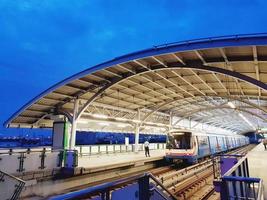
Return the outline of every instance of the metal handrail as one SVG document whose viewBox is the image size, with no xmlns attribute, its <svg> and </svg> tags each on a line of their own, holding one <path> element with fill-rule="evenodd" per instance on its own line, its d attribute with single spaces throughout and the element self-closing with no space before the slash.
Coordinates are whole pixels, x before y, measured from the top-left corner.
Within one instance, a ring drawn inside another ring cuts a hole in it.
<svg viewBox="0 0 267 200">
<path fill-rule="evenodd" d="M 147 178 L 151 178 L 154 182 L 167 192 L 170 197 L 174 200 L 176 199 L 174 195 L 163 185 L 150 173 L 145 173 L 145 174 L 134 176 L 127 178 L 115 181 L 108 183 L 103 184 L 96 186 L 91 187 L 77 191 L 61 195 L 55 196 L 56 197 L 52 197 L 48 200 L 71 200 L 78 199 L 82 198 L 87 197 L 90 195 L 101 194 L 105 193 L 106 191 L 110 191 L 113 189 L 124 186 L 128 184 L 134 183 L 138 181 L 139 179 L 147 177 Z"/>
<path fill-rule="evenodd" d="M 57 152 L 64 151 L 64 149 L 56 149 L 54 150 L 50 147 L 43 147 L 45 148 L 35 147 L 37 148 L 33 147 L 35 148 L 23 148 L 23 150 L 22 150 L 18 148 L 11 149 L 13 148 L 5 149 L 0 149 L 0 155 L 11 154 L 28 153 L 40 153 L 45 151 L 46 152 Z M 90 147 L 97 146 L 117 146 L 115 145 L 124 146 L 134 146 L 134 144 L 124 145 L 126 144 L 101 144 L 97 145 L 76 145 L 76 148 Z M 151 143 L 151 145 L 158 144 L 162 144 L 164 145 L 166 143 Z M 142 145 L 144 144 L 140 144 L 138 145 Z M 154 150 L 153 148 L 150 150 Z"/>
<path fill-rule="evenodd" d="M 135 181 L 146 176 L 146 174 L 142 174 L 144 175 L 139 175 L 123 179 L 95 186 L 84 189 L 78 191 L 72 192 L 65 194 L 56 196 L 49 199 L 50 200 L 68 200 L 82 198 L 85 196 L 91 195 L 95 193 L 99 193 L 103 192 L 109 188 L 109 190 L 114 188 L 118 186 L 119 185 L 124 185 L 135 182 Z"/>
<path fill-rule="evenodd" d="M 251 183 L 260 183 L 261 179 L 259 178 L 247 177 L 231 176 L 223 176 L 222 179 L 226 181 L 237 181 Z"/>
<path fill-rule="evenodd" d="M 253 191 L 254 196 L 253 199 L 258 200 L 262 200 L 263 190 L 263 183 L 262 179 L 258 178 L 246 177 L 227 176 L 223 176 L 222 179 L 224 181 L 229 182 L 227 181 L 232 182 L 237 183 L 235 182 L 245 183 L 250 185 L 251 184 L 253 185 L 253 189 L 254 193 Z M 257 183 L 258 185 L 257 190 L 257 194 L 255 189 L 254 187 L 254 184 Z"/>
<path fill-rule="evenodd" d="M 153 175 L 150 173 L 148 173 L 149 177 L 154 181 L 163 189 L 165 190 L 163 191 L 166 191 L 169 195 L 171 198 L 175 200 L 176 198 L 162 183 Z"/>
<path fill-rule="evenodd" d="M 18 181 L 20 183 L 16 185 L 16 188 L 11 198 L 9 199 L 12 200 L 17 200 L 22 190 L 25 185 L 25 181 L 23 181 L 23 180 L 12 175 L 7 173 L 0 170 L 0 174 L 2 174 L 5 176 L 2 176 L 2 178 L 6 176 L 10 177 L 10 178 Z"/>
<path fill-rule="evenodd" d="M 238 159 L 238 161 L 235 165 L 224 174 L 224 176 L 230 176 L 240 165 L 242 163 L 247 159 L 247 156 L 242 157 L 239 161 Z"/>
<path fill-rule="evenodd" d="M 262 200 L 263 198 L 262 199 L 263 195 L 264 188 L 263 184 L 263 180 L 260 180 L 258 188 L 258 191 L 257 200 Z"/>
<path fill-rule="evenodd" d="M 2 149 L 1 148 L 0 155 L 4 155 L 8 154 L 10 155 L 14 154 L 27 153 L 27 154 L 34 153 L 50 152 L 59 152 L 65 150 L 63 149 L 58 149 L 54 150 L 45 148 L 41 149 L 40 148 L 36 149 L 32 149 L 30 148 L 25 150 L 15 149 L 10 149 L 4 150 L 6 149 Z"/>
<path fill-rule="evenodd" d="M 242 158 L 238 160 L 238 162 L 227 171 L 221 178 L 225 187 L 223 190 L 229 196 L 227 197 L 232 197 L 238 199 L 248 198 L 248 193 L 249 194 L 247 187 L 251 188 L 249 187 L 252 185 L 251 193 L 252 197 L 249 197 L 249 198 L 257 200 L 261 200 L 262 198 L 263 188 L 262 179 L 253 177 L 249 177 L 247 162 L 247 156 L 243 156 L 241 155 Z M 236 189 L 231 190 L 231 188 L 236 188 L 238 187 L 242 188 L 240 190 L 236 190 Z M 240 155 L 230 155 L 236 157 L 240 157 Z M 254 187 L 256 183 L 257 187 Z M 246 197 L 242 196 L 246 194 Z M 242 168 L 243 170 L 240 169 Z"/>
<path fill-rule="evenodd" d="M 163 199 L 167 200 L 169 199 L 165 197 L 167 196 L 164 196 L 160 191 L 159 193 L 159 189 L 158 191 L 155 187 L 149 190 L 152 192 L 152 191 L 155 192 L 163 198 Z"/>
</svg>

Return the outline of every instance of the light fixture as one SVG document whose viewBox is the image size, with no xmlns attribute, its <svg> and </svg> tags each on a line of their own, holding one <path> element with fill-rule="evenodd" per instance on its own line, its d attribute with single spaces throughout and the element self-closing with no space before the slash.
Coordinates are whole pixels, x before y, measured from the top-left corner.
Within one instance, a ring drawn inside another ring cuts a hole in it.
<svg viewBox="0 0 267 200">
<path fill-rule="evenodd" d="M 107 126 L 111 123 L 105 122 L 99 122 L 99 125 L 106 126 Z"/>
<path fill-rule="evenodd" d="M 226 103 L 228 104 L 228 106 L 234 109 L 237 107 L 231 102 Z"/>
<path fill-rule="evenodd" d="M 100 114 L 93 114 L 92 116 L 96 118 L 107 119 L 108 117 L 108 116 Z"/>
<path fill-rule="evenodd" d="M 129 125 L 123 124 L 117 124 L 118 127 L 123 128 L 127 127 Z"/>
<path fill-rule="evenodd" d="M 115 121 L 127 121 L 129 119 L 117 117 L 113 119 L 117 120 Z"/>
<path fill-rule="evenodd" d="M 132 120 L 132 122 L 137 123 L 141 123 L 141 121 L 139 120 L 134 120 L 136 119 Z"/>
</svg>

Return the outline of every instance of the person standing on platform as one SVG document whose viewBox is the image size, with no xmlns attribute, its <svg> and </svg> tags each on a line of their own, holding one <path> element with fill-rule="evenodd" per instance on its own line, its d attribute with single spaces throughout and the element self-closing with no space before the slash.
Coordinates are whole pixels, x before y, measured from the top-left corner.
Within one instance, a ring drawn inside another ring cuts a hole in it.
<svg viewBox="0 0 267 200">
<path fill-rule="evenodd" d="M 145 153 L 146 157 L 149 156 L 150 158 L 149 147 L 149 142 L 146 140 L 144 144 L 145 149 Z"/>
<path fill-rule="evenodd" d="M 266 137 L 263 141 L 263 144 L 266 151 L 267 148 L 267 141 Z"/>
</svg>

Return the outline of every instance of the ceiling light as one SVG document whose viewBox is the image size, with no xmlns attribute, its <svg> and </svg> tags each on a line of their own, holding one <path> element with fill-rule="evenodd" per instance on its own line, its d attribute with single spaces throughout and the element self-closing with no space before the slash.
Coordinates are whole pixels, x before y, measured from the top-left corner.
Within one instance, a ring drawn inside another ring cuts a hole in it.
<svg viewBox="0 0 267 200">
<path fill-rule="evenodd" d="M 96 118 L 107 119 L 108 117 L 108 116 L 100 114 L 93 114 L 92 116 Z"/>
<path fill-rule="evenodd" d="M 123 128 L 127 127 L 129 125 L 123 124 L 119 124 L 116 126 Z"/>
<path fill-rule="evenodd" d="M 231 102 L 226 103 L 228 104 L 228 106 L 234 109 L 237 107 Z"/>
<path fill-rule="evenodd" d="M 100 125 L 105 126 L 107 126 L 111 123 L 105 122 L 99 122 Z"/>
</svg>

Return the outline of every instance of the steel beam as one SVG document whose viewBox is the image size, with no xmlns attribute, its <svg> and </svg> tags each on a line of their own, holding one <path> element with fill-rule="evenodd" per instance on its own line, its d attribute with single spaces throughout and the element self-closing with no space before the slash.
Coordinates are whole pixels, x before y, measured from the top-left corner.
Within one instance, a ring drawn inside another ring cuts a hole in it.
<svg viewBox="0 0 267 200">
<path fill-rule="evenodd" d="M 264 83 L 253 78 L 237 72 L 217 67 L 205 66 L 202 63 L 198 62 L 190 62 L 185 65 L 177 63 L 171 63 L 154 67 L 153 69 L 146 69 L 144 68 L 140 70 L 133 74 L 134 73 L 125 73 L 122 77 L 118 77 L 114 78 L 111 82 L 107 84 L 103 87 L 89 99 L 78 113 L 77 117 L 78 119 L 87 108 L 94 101 L 109 88 L 122 81 L 133 77 L 139 75 L 144 74 L 151 71 L 171 69 L 185 68 L 201 70 L 213 72 L 222 74 L 236 78 L 252 84 L 263 89 L 263 90 L 267 90 L 267 85 Z"/>
<path fill-rule="evenodd" d="M 251 112 L 247 110 L 236 107 L 235 109 L 223 105 L 223 106 L 208 107 L 203 109 L 204 108 L 200 109 L 197 109 L 190 112 L 186 113 L 177 121 L 175 123 L 173 126 L 177 125 L 178 123 L 184 119 L 186 119 L 186 118 L 195 114 L 199 112 L 214 110 L 219 109 L 228 109 L 237 110 L 251 114 L 253 116 L 257 117 L 266 122 L 267 122 L 267 119 L 263 118 L 265 117 L 260 116 L 257 114 Z"/>
<path fill-rule="evenodd" d="M 135 125 L 135 150 L 134 148 L 136 154 L 137 152 L 138 154 L 139 148 L 139 139 L 140 127 L 140 123 L 137 122 Z M 140 121 L 140 110 L 138 109 L 137 117 L 137 121 Z"/>
<path fill-rule="evenodd" d="M 70 150 L 74 150 L 75 146 L 76 139 L 76 135 L 77 119 L 78 121 L 77 115 L 79 107 L 79 99 L 75 99 L 74 104 L 73 115 L 72 119 L 71 132 L 69 144 L 69 148 Z"/>
</svg>

